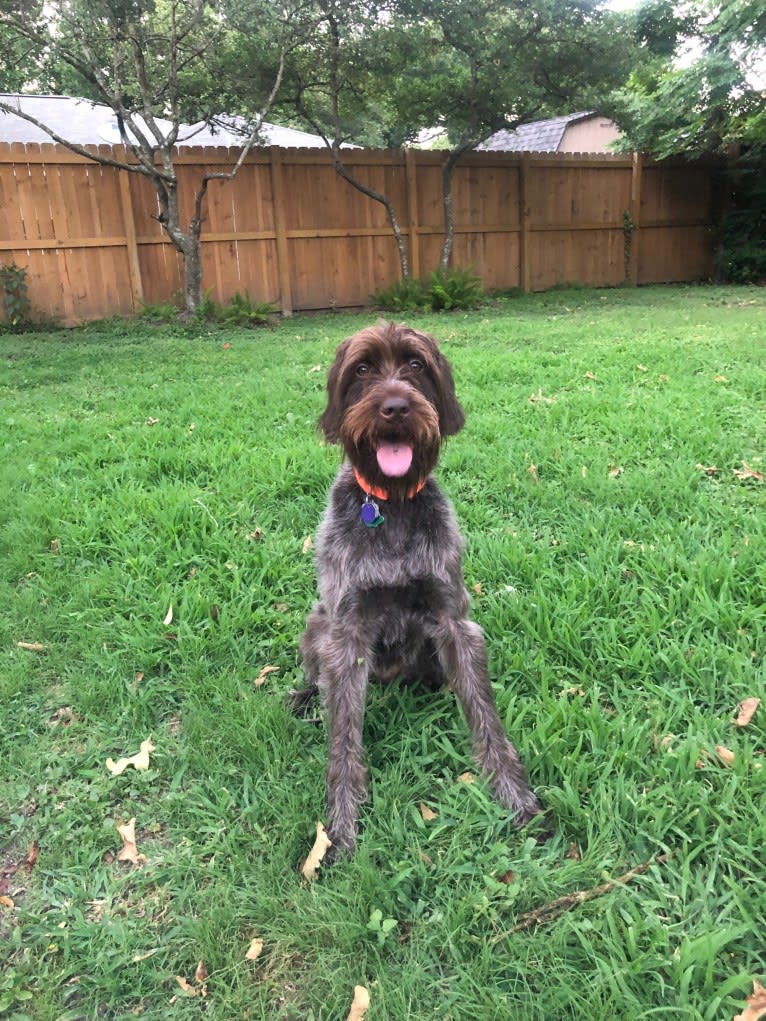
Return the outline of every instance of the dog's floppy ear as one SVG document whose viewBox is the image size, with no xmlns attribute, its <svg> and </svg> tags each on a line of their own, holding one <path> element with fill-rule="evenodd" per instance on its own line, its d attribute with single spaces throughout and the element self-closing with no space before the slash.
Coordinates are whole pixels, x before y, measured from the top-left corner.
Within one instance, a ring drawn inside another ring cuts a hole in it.
<svg viewBox="0 0 766 1021">
<path fill-rule="evenodd" d="M 326 440 L 331 443 L 339 442 L 343 411 L 343 406 L 341 388 L 341 376 L 343 364 L 351 337 L 340 344 L 336 352 L 335 360 L 329 370 L 327 382 L 327 406 L 318 421 L 318 426 L 323 433 Z"/>
<path fill-rule="evenodd" d="M 439 416 L 439 426 L 442 436 L 453 436 L 461 431 L 467 422 L 465 412 L 461 406 L 454 388 L 454 382 L 448 360 L 440 352 L 437 364 L 439 369 L 437 401 Z"/>
<path fill-rule="evenodd" d="M 450 365 L 446 358 L 439 352 L 437 358 L 437 407 L 440 423 L 440 431 L 443 436 L 454 435 L 459 432 L 465 423 L 465 415 L 456 395 L 454 382 Z"/>
<path fill-rule="evenodd" d="M 435 404 L 439 417 L 440 432 L 443 437 L 457 434 L 465 423 L 465 415 L 456 395 L 455 386 L 450 364 L 441 351 L 435 338 L 429 334 L 416 330 L 409 330 L 426 348 L 429 354 L 429 362 L 431 366 L 435 388 Z"/>
</svg>

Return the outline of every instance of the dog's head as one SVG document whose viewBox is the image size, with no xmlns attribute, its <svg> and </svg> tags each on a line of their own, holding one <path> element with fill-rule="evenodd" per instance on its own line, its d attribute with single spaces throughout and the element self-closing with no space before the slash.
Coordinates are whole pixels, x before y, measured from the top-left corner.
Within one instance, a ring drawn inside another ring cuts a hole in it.
<svg viewBox="0 0 766 1021">
<path fill-rule="evenodd" d="M 403 325 L 381 322 L 346 339 L 339 347 L 328 377 L 328 404 L 318 423 L 328 442 L 341 442 L 348 457 L 361 476 L 372 485 L 400 498 L 425 479 L 435 466 L 443 438 L 458 432 L 464 423 L 464 414 L 457 400 L 450 366 L 431 336 Z"/>
</svg>

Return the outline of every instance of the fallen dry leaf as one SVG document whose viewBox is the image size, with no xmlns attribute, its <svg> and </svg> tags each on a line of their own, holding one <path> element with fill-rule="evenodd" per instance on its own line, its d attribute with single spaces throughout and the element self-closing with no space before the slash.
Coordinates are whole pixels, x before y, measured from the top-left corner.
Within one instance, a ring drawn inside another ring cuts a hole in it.
<svg viewBox="0 0 766 1021">
<path fill-rule="evenodd" d="M 642 364 L 637 364 L 637 369 L 642 372 L 648 372 L 648 367 Z"/>
<path fill-rule="evenodd" d="M 572 696 L 585 697 L 585 692 L 583 686 L 569 686 L 560 692 L 559 697 L 563 698 L 567 696 Z"/>
<path fill-rule="evenodd" d="M 261 687 L 265 682 L 267 677 L 272 673 L 279 672 L 279 667 L 267 665 L 263 667 L 258 676 L 253 683 L 255 687 Z"/>
<path fill-rule="evenodd" d="M 760 704 L 761 700 L 756 697 L 752 697 L 743 700 L 737 705 L 738 715 L 735 721 L 735 725 L 739 727 L 745 727 L 750 723 L 754 715 Z"/>
<path fill-rule="evenodd" d="M 421 802 L 419 805 L 419 809 L 421 816 L 424 821 L 431 821 L 438 818 L 438 813 L 429 808 L 426 804 Z"/>
<path fill-rule="evenodd" d="M 758 1021 L 766 1015 L 766 990 L 755 978 L 753 981 L 753 992 L 747 999 L 747 1007 L 742 1013 L 735 1016 L 732 1021 Z"/>
<path fill-rule="evenodd" d="M 159 423 L 159 419 L 151 417 L 149 417 L 146 421 L 146 425 L 151 427 Z"/>
<path fill-rule="evenodd" d="M 117 861 L 126 861 L 137 865 L 147 862 L 146 856 L 138 852 L 136 843 L 135 830 L 135 817 L 125 823 L 117 824 L 117 829 L 123 841 L 123 847 L 117 855 Z"/>
<path fill-rule="evenodd" d="M 247 951 L 245 957 L 246 960 L 254 961 L 259 957 L 262 952 L 264 947 L 264 943 L 263 939 L 257 938 L 253 938 Z"/>
<path fill-rule="evenodd" d="M 615 465 L 611 463 L 609 467 L 608 474 L 609 478 L 617 478 L 622 474 L 624 470 L 623 466 Z"/>
<path fill-rule="evenodd" d="M 719 374 L 714 377 L 714 381 L 717 383 L 721 383 L 728 382 L 728 378 L 721 374 Z"/>
<path fill-rule="evenodd" d="M 743 460 L 742 463 L 742 469 L 732 469 L 734 476 L 741 481 L 754 480 L 763 483 L 764 481 L 764 473 L 755 469 L 747 462 Z"/>
<path fill-rule="evenodd" d="M 716 745 L 715 750 L 717 754 L 724 764 L 728 766 L 733 766 L 735 759 L 735 753 L 724 746 L 720 745 Z"/>
<path fill-rule="evenodd" d="M 63 706 L 56 710 L 48 719 L 48 724 L 52 727 L 59 725 L 66 727 L 70 726 L 76 718 L 73 709 L 69 706 Z"/>
<path fill-rule="evenodd" d="M 18 641 L 16 646 L 24 651 L 43 652 L 47 650 L 47 645 L 37 642 Z"/>
<path fill-rule="evenodd" d="M 150 958 L 160 951 L 161 948 L 157 947 L 144 952 L 138 953 L 134 955 L 131 959 L 131 963 L 139 963 Z"/>
<path fill-rule="evenodd" d="M 349 1014 L 348 1015 L 346 1021 L 364 1021 L 366 1013 L 370 1006 L 370 998 L 368 990 L 362 986 L 358 985 L 354 987 L 354 996 Z"/>
<path fill-rule="evenodd" d="M 301 873 L 306 880 L 310 882 L 314 879 L 328 849 L 332 846 L 332 842 L 327 835 L 325 828 L 321 822 L 317 822 L 316 827 L 316 838 L 311 850 L 301 869 Z"/>
<path fill-rule="evenodd" d="M 145 770 L 149 768 L 149 757 L 150 753 L 156 749 L 150 737 L 141 743 L 139 752 L 129 757 L 122 757 L 115 762 L 111 757 L 107 759 L 105 765 L 113 776 L 121 775 L 130 765 L 139 770 Z"/>
<path fill-rule="evenodd" d="M 709 477 L 713 477 L 719 470 L 716 466 L 712 465 L 710 466 L 706 466 L 698 462 L 695 466 L 696 469 L 702 472 Z"/>
<path fill-rule="evenodd" d="M 569 860 L 580 861 L 581 859 L 581 855 L 580 851 L 576 842 L 570 842 L 569 847 L 564 857 Z"/>
<path fill-rule="evenodd" d="M 473 784 L 475 781 L 474 775 L 470 772 L 464 772 L 457 777 L 457 783 L 463 783 L 469 785 Z"/>
<path fill-rule="evenodd" d="M 179 975 L 180 976 L 176 976 L 176 981 L 181 989 L 189 996 L 197 996 L 197 991 L 194 986 L 189 983 L 184 977 Z"/>
<path fill-rule="evenodd" d="M 534 482 L 537 483 L 539 482 L 539 478 L 537 470 L 537 466 L 533 463 L 531 463 L 528 468 L 528 473 Z"/>
<path fill-rule="evenodd" d="M 167 627 L 172 623 L 173 617 L 173 609 L 172 604 L 170 604 L 167 612 L 163 620 L 163 625 Z"/>
<path fill-rule="evenodd" d="M 0 898 L 0 907 L 11 909 L 15 908 L 15 903 L 10 896 L 1 895 Z"/>
<path fill-rule="evenodd" d="M 534 404 L 539 403 L 552 404 L 556 403 L 556 398 L 544 395 L 540 388 L 537 392 L 529 396 L 529 402 Z"/>
<path fill-rule="evenodd" d="M 310 552 L 314 549 L 314 543 L 312 537 L 308 535 L 304 540 L 302 547 L 303 554 L 306 554 Z"/>
<path fill-rule="evenodd" d="M 50 543 L 50 549 L 52 554 L 57 555 L 61 555 L 61 541 L 57 538 L 53 538 Z"/>
<path fill-rule="evenodd" d="M 27 871 L 31 871 L 37 863 L 40 852 L 40 845 L 37 841 L 33 841 L 29 846 L 26 858 L 24 864 Z"/>
<path fill-rule="evenodd" d="M 590 371 L 586 371 L 584 374 L 584 378 L 593 381 L 598 381 L 598 377 L 594 373 Z"/>
<path fill-rule="evenodd" d="M 208 977 L 208 972 L 206 967 L 204 961 L 199 961 L 197 967 L 195 971 L 195 982 L 204 982 Z"/>
</svg>

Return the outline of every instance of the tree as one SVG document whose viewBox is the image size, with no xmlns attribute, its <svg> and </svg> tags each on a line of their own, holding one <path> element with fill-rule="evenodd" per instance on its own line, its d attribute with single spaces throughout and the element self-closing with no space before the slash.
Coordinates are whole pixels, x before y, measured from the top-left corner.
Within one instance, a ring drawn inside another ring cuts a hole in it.
<svg viewBox="0 0 766 1021">
<path fill-rule="evenodd" d="M 67 79 L 70 86 L 81 84 L 87 97 L 107 104 L 115 113 L 126 157 L 102 155 L 75 143 L 9 102 L 0 102 L 0 109 L 21 116 L 46 132 L 51 139 L 101 164 L 147 177 L 156 192 L 159 209 L 157 218 L 184 262 L 184 311 L 192 314 L 203 302 L 200 245 L 206 193 L 210 180 L 234 178 L 259 136 L 262 121 L 272 105 L 281 81 L 285 54 L 290 45 L 299 6 L 278 8 L 266 0 L 259 4 L 258 30 L 245 35 L 224 21 L 218 0 L 44 0 L 0 0 L 0 30 L 18 47 L 25 50 L 32 77 L 41 80 Z M 225 83 L 231 79 L 232 65 L 239 74 L 244 66 L 256 69 L 251 88 L 258 97 L 256 111 L 243 128 L 242 149 L 231 171 L 202 174 L 196 188 L 191 218 L 183 223 L 174 149 L 183 123 L 201 121 L 214 125 L 227 95 Z"/>
<path fill-rule="evenodd" d="M 403 278 L 410 277 L 408 252 L 396 210 L 390 197 L 362 180 L 348 165 L 344 158 L 344 144 L 350 142 L 372 145 L 390 144 L 397 128 L 395 111 L 388 102 L 393 82 L 401 67 L 401 50 L 391 23 L 393 5 L 387 0 L 317 0 L 312 31 L 291 53 L 286 72 L 286 84 L 281 109 L 292 109 L 302 123 L 321 137 L 331 154 L 336 172 L 353 187 L 384 207 L 395 238 Z M 405 123 L 402 131 L 406 137 L 407 127 Z"/>
<path fill-rule="evenodd" d="M 638 9 L 635 29 L 645 57 L 614 98 L 614 112 L 624 130 L 624 144 L 662 158 L 678 154 L 693 159 L 708 153 L 725 156 L 730 205 L 719 226 L 717 260 L 719 274 L 738 283 L 766 280 L 766 93 L 763 86 L 766 73 L 766 7 L 761 0 L 704 0 L 679 5 L 668 0 L 651 0 Z"/>
<path fill-rule="evenodd" d="M 452 209 L 452 179 L 461 157 L 502 128 L 510 130 L 537 118 L 600 105 L 605 94 L 624 78 L 633 50 L 623 18 L 600 8 L 597 0 L 536 0 L 533 5 L 524 0 L 403 0 L 403 7 L 431 42 L 425 50 L 429 66 L 398 97 L 398 106 L 421 109 L 421 121 L 428 111 L 437 111 L 450 143 L 442 168 L 445 235 L 439 269 L 446 270 L 451 257 L 454 232 Z"/>
<path fill-rule="evenodd" d="M 723 152 L 732 144 L 763 145 L 766 140 L 766 105 L 763 92 L 752 77 L 766 57 L 766 7 L 757 0 L 737 0 L 690 2 L 680 6 L 667 0 L 650 0 L 637 10 L 635 31 L 645 56 L 629 77 L 624 87 L 615 94 L 614 108 L 625 132 L 625 144 L 661 156 L 680 154 L 695 156 L 705 153 Z"/>
<path fill-rule="evenodd" d="M 380 0 L 374 5 L 338 0 L 319 0 L 321 30 L 292 54 L 285 74 L 293 89 L 285 92 L 306 124 L 324 137 L 340 175 L 385 207 L 398 245 L 403 277 L 409 276 L 407 250 L 392 203 L 386 196 L 360 184 L 343 161 L 342 141 L 359 138 L 354 129 L 363 122 L 367 141 L 372 133 L 396 146 L 412 141 L 422 129 L 439 126 L 448 132 L 449 144 L 442 167 L 445 235 L 440 264 L 444 270 L 449 263 L 453 244 L 452 185 L 454 170 L 462 156 L 500 128 L 512 128 L 537 117 L 598 103 L 610 89 L 625 79 L 634 48 L 623 17 L 601 10 L 596 0 L 420 0 Z"/>
</svg>

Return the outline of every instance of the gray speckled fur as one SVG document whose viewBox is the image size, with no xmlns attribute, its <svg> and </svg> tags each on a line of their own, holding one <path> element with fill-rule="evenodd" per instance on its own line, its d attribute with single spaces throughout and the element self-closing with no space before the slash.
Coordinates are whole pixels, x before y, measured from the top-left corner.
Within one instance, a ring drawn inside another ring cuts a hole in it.
<svg viewBox="0 0 766 1021">
<path fill-rule="evenodd" d="M 368 679 L 418 678 L 432 684 L 447 683 L 457 694 L 472 732 L 474 753 L 498 800 L 514 812 L 514 822 L 521 826 L 541 811 L 516 750 L 505 735 L 495 707 L 487 671 L 485 643 L 480 627 L 468 618 L 469 598 L 463 580 L 461 561 L 463 543 L 452 507 L 431 475 L 416 497 L 382 502 L 383 525 L 368 529 L 359 517 L 364 496 L 348 463 L 339 470 L 316 539 L 319 600 L 309 616 L 301 645 L 306 685 L 295 697 L 298 706 L 320 690 L 327 708 L 329 739 L 327 778 L 328 832 L 336 853 L 352 853 L 356 843 L 358 810 L 367 793 L 367 771 L 363 762 L 362 729 Z M 399 343 L 398 327 L 388 327 L 383 339 Z M 442 385 L 452 388 L 452 379 L 447 367 Z M 404 385 L 396 374 L 397 394 Z"/>
</svg>

